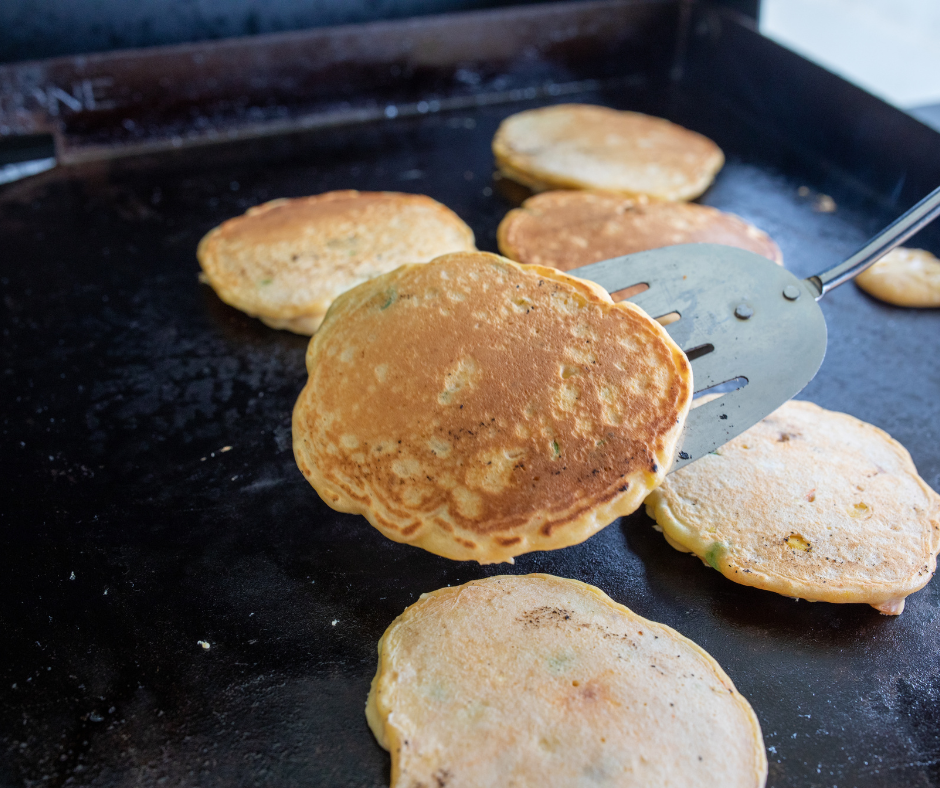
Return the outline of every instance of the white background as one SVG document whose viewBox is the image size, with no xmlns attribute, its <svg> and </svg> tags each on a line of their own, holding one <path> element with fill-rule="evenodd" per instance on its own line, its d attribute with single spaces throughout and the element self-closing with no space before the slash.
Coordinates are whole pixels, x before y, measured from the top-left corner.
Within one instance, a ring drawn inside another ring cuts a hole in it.
<svg viewBox="0 0 940 788">
<path fill-rule="evenodd" d="M 906 109 L 926 105 L 940 104 L 940 0 L 762 0 L 760 16 L 760 32 L 895 105 Z"/>
</svg>

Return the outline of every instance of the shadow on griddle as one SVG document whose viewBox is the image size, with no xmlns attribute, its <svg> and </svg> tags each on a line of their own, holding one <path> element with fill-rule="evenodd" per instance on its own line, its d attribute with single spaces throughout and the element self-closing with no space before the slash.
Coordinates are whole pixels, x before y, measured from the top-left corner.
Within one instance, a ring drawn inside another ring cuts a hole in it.
<svg viewBox="0 0 940 788">
<path fill-rule="evenodd" d="M 647 569 L 648 582 L 654 594 L 673 599 L 675 606 L 707 618 L 715 625 L 736 633 L 781 646 L 793 643 L 811 643 L 829 648 L 857 645 L 860 638 L 876 640 L 880 637 L 892 637 L 892 617 L 882 615 L 868 605 L 852 604 L 811 603 L 782 596 L 775 593 L 734 583 L 703 563 L 696 555 L 675 551 L 653 527 L 654 521 L 641 512 L 622 521 L 629 549 L 638 555 Z"/>
<path fill-rule="evenodd" d="M 258 319 L 250 316 L 224 303 L 208 285 L 200 284 L 200 301 L 209 324 L 228 341 L 253 346 L 277 344 L 282 347 L 305 350 L 309 342 L 309 338 L 289 331 L 271 328 Z"/>
<path fill-rule="evenodd" d="M 534 191 L 526 186 L 507 177 L 496 171 L 492 177 L 496 193 L 515 207 L 521 205 L 525 200 L 534 195 Z"/>
</svg>

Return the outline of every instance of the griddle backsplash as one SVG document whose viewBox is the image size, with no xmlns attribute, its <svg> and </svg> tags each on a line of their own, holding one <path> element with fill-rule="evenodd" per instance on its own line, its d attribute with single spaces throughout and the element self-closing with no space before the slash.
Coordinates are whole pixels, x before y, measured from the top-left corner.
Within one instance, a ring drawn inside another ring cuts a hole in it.
<svg viewBox="0 0 940 788">
<path fill-rule="evenodd" d="M 363 518 L 330 511 L 298 472 L 291 453 L 290 412 L 305 377 L 305 338 L 270 329 L 221 303 L 197 278 L 195 244 L 210 227 L 265 200 L 344 188 L 424 192 L 450 206 L 471 225 L 483 250 L 496 251 L 495 227 L 525 191 L 494 177 L 489 142 L 501 118 L 534 102 L 414 117 L 115 162 L 81 165 L 8 187 L 0 196 L 4 379 L 0 703 L 0 785 L 388 785 L 389 759 L 366 727 L 363 708 L 376 661 L 376 642 L 393 618 L 425 591 L 499 573 L 548 572 L 594 584 L 639 614 L 676 628 L 714 655 L 758 713 L 768 750 L 770 786 L 937 785 L 940 781 L 940 584 L 934 579 L 895 619 L 861 605 L 811 604 L 736 585 L 668 546 L 642 511 L 616 522 L 580 546 L 519 557 L 512 567 L 456 563 L 384 539 Z M 701 202 L 737 213 L 770 233 L 780 243 L 788 268 L 807 276 L 853 252 L 892 212 L 832 167 L 728 111 L 718 95 L 647 89 L 640 84 L 565 98 L 660 113 L 712 136 L 726 151 L 729 161 Z M 906 445 L 927 482 L 940 489 L 940 311 L 898 309 L 876 302 L 848 284 L 822 302 L 830 330 L 829 353 L 818 376 L 800 396 L 875 423 Z M 835 213 L 817 212 L 820 192 L 835 199 Z"/>
</svg>

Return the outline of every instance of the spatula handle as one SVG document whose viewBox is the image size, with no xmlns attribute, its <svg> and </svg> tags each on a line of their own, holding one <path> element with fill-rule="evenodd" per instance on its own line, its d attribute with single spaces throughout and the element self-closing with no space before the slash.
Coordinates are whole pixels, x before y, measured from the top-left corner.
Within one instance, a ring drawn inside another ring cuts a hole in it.
<svg viewBox="0 0 940 788">
<path fill-rule="evenodd" d="M 832 289 L 854 277 L 929 223 L 940 214 L 940 186 L 932 192 L 881 232 L 869 240 L 867 244 L 841 264 L 807 279 L 819 292 L 817 300 Z"/>
</svg>

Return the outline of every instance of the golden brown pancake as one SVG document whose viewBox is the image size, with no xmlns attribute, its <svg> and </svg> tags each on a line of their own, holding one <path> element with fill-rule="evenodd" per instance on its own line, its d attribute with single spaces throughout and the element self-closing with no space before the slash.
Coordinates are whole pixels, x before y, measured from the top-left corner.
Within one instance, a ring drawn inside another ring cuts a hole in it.
<svg viewBox="0 0 940 788">
<path fill-rule="evenodd" d="M 905 597 L 926 585 L 935 570 L 940 541 L 940 497 L 920 478 L 908 452 L 884 431 L 845 414 L 829 411 L 806 401 L 791 401 L 725 446 L 670 475 L 664 484 L 647 498 L 646 507 L 674 548 L 693 553 L 732 581 L 792 597 L 839 603 L 868 603 L 886 615 L 902 613 Z"/>
<path fill-rule="evenodd" d="M 722 151 L 708 138 L 663 119 L 634 112 L 619 111 L 600 106 L 577 104 L 562 104 L 518 113 L 505 119 L 497 130 L 492 146 L 497 165 L 503 174 L 537 191 L 553 189 L 594 189 L 660 200 L 689 200 L 703 193 L 725 161 Z"/>
<path fill-rule="evenodd" d="M 379 664 L 368 699 L 366 717 L 375 736 L 392 757 L 391 788 L 508 786 L 542 788 L 585 786 L 715 788 L 760 788 L 765 782 L 768 767 L 757 716 L 715 660 L 694 643 L 668 627 L 640 617 L 593 586 L 548 575 L 494 576 L 424 595 L 392 623 L 379 642 Z"/>
<path fill-rule="evenodd" d="M 452 559 L 494 563 L 529 551 L 559 548 L 581 542 L 618 517 L 634 511 L 670 467 L 691 397 L 691 368 L 684 355 L 661 326 L 632 304 L 615 304 L 601 287 L 548 268 L 520 265 L 495 255 L 478 252 L 445 255 L 424 266 L 404 266 L 343 294 L 334 303 L 306 352 L 309 377 L 293 411 L 294 453 L 301 471 L 331 508 L 362 514 L 386 536 Z"/>
<path fill-rule="evenodd" d="M 583 191 L 551 191 L 531 197 L 519 208 L 509 212 L 498 227 L 498 242 L 501 253 L 519 262 L 568 270 L 615 257 L 676 244 L 699 243 L 715 243 L 743 248 L 782 264 L 782 253 L 768 235 L 738 217 L 713 208 L 692 203 L 639 201 L 611 193 Z"/>
<path fill-rule="evenodd" d="M 926 250 L 897 247 L 868 269 L 857 275 L 855 282 L 867 293 L 885 302 L 904 307 L 935 308 L 940 307 L 940 260 Z"/>
<path fill-rule="evenodd" d="M 224 301 L 271 326 L 309 335 L 315 332 L 333 299 L 349 288 L 405 263 L 424 263 L 446 252 L 475 250 L 473 233 L 455 213 L 427 196 L 389 192 L 361 192 L 350 190 L 330 192 L 310 197 L 275 200 L 256 207 L 210 231 L 200 242 L 197 252 L 204 279 Z"/>
</svg>

